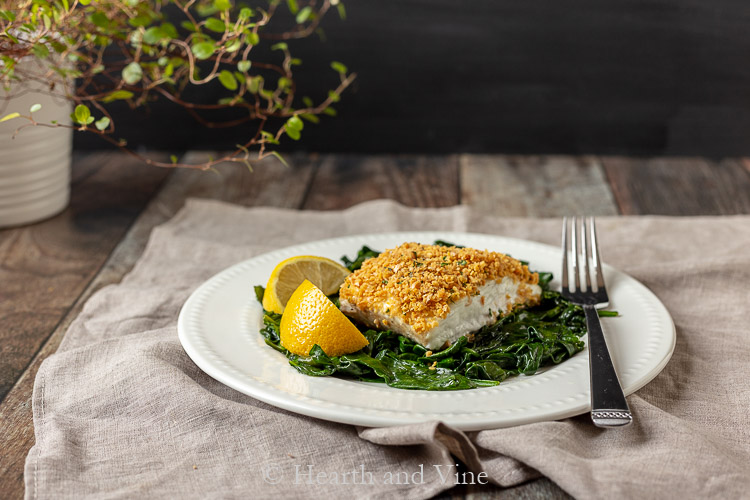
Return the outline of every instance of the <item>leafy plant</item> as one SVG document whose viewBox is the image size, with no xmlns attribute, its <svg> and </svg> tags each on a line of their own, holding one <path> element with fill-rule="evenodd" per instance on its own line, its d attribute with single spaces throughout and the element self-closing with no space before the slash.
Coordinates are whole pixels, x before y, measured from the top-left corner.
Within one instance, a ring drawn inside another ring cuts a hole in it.
<svg viewBox="0 0 750 500">
<path fill-rule="evenodd" d="M 346 11 L 339 0 L 287 0 L 282 7 L 280 0 L 272 0 L 262 7 L 246 5 L 232 0 L 4 0 L 0 9 L 0 76 L 8 98 L 12 97 L 11 83 L 31 80 L 49 82 L 48 93 L 70 99 L 76 105 L 71 124 L 38 122 L 33 115 L 41 106 L 6 114 L 0 121 L 24 118 L 27 122 L 17 130 L 30 126 L 67 127 L 95 134 L 153 165 L 209 169 L 221 162 L 242 162 L 249 166 L 251 154 L 260 159 L 273 155 L 284 161 L 274 148 L 285 136 L 298 141 L 307 122 L 318 123 L 320 115 L 335 116 L 334 104 L 356 76 L 341 62 L 331 62 L 332 89 L 317 101 L 299 96 L 293 70 L 303 62 L 291 54 L 294 42 L 319 32 L 321 19 L 334 7 L 343 19 Z M 196 165 L 179 163 L 173 155 L 171 163 L 159 162 L 128 149 L 126 140 L 116 136 L 116 122 L 106 104 L 122 100 L 132 108 L 144 107 L 157 98 L 166 99 L 185 110 L 204 126 L 212 128 L 236 127 L 252 123 L 251 135 L 230 154 Z M 214 103 L 195 102 L 186 96 L 188 90 L 207 85 L 221 86 L 225 95 Z M 234 115 L 228 118 L 214 118 L 218 111 L 233 109 Z M 258 47 L 270 47 L 268 60 L 261 60 Z M 25 57 L 40 63 L 32 66 L 18 64 Z"/>
</svg>

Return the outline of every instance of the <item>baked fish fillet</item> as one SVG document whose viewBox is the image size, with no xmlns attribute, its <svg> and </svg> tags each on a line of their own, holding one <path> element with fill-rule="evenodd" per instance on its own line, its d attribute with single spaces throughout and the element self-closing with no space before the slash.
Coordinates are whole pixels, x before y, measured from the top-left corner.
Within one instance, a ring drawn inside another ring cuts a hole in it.
<svg viewBox="0 0 750 500">
<path fill-rule="evenodd" d="M 520 306 L 531 306 L 539 303 L 541 295 L 538 274 L 531 271 L 519 261 L 501 253 L 473 249 L 411 243 L 405 243 L 398 247 L 384 251 L 378 257 L 366 260 L 360 269 L 349 275 L 340 288 L 340 307 L 345 314 L 371 327 L 391 330 L 407 337 L 429 349 L 438 349 L 462 336 L 476 331 Z"/>
</svg>

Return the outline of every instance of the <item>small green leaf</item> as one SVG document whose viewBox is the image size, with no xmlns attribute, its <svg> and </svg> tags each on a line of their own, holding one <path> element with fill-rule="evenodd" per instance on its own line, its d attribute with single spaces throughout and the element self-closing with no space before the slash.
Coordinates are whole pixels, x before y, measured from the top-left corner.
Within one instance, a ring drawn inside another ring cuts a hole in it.
<svg viewBox="0 0 750 500">
<path fill-rule="evenodd" d="M 253 16 L 253 10 L 247 7 L 244 7 L 240 10 L 239 15 L 239 19 L 242 23 L 243 22 L 249 19 Z"/>
<path fill-rule="evenodd" d="M 249 70 L 251 66 L 251 62 L 247 60 L 243 60 L 243 61 L 238 62 L 237 67 L 239 71 L 243 72 L 243 73 L 248 71 Z"/>
<path fill-rule="evenodd" d="M 137 28 L 140 27 L 144 27 L 151 23 L 151 17 L 146 15 L 143 15 L 128 19 L 128 24 L 133 27 Z"/>
<path fill-rule="evenodd" d="M 311 122 L 317 124 L 321 121 L 320 120 L 317 116 L 309 113 L 303 113 L 299 115 L 306 120 Z"/>
<path fill-rule="evenodd" d="M 108 117 L 104 116 L 95 122 L 95 126 L 98 130 L 103 131 L 108 128 L 110 124 L 110 120 Z"/>
<path fill-rule="evenodd" d="M 224 33 L 226 29 L 226 24 L 222 21 L 214 17 L 212 17 L 205 20 L 205 27 L 210 30 L 219 33 Z"/>
<path fill-rule="evenodd" d="M 163 33 L 168 37 L 174 39 L 179 37 L 179 34 L 176 28 L 172 23 L 166 22 L 167 23 L 162 23 L 160 27 Z"/>
<path fill-rule="evenodd" d="M 133 61 L 122 69 L 122 77 L 125 82 L 130 85 L 133 85 L 139 82 L 142 78 L 143 74 L 141 66 L 138 62 Z"/>
<path fill-rule="evenodd" d="M 294 115 L 287 120 L 286 125 L 287 130 L 292 130 L 301 131 L 304 127 L 304 123 L 298 116 Z"/>
<path fill-rule="evenodd" d="M 344 5 L 341 3 L 339 3 L 336 5 L 339 16 L 341 20 L 346 20 L 346 13 Z"/>
<path fill-rule="evenodd" d="M 275 137 L 274 135 L 266 131 L 261 131 L 261 134 L 265 142 L 272 144 L 279 144 L 279 142 Z"/>
<path fill-rule="evenodd" d="M 74 113 L 74 118 L 76 122 L 83 125 L 87 123 L 89 118 L 91 118 L 91 113 L 89 108 L 86 105 L 80 104 L 75 107 Z"/>
<path fill-rule="evenodd" d="M 8 114 L 1 118 L 0 119 L 0 123 L 22 116 L 19 114 L 21 113 L 15 112 Z"/>
<path fill-rule="evenodd" d="M 42 105 L 37 103 L 35 103 L 29 108 L 30 113 L 33 113 L 40 110 L 42 107 Z"/>
<path fill-rule="evenodd" d="M 37 58 L 42 59 L 46 58 L 49 54 L 49 50 L 46 45 L 42 44 L 37 44 L 32 47 L 32 51 Z"/>
<path fill-rule="evenodd" d="M 143 35 L 142 41 L 148 44 L 153 45 L 157 44 L 160 40 L 166 37 L 166 35 L 162 29 L 158 27 L 154 26 L 147 29 Z"/>
<path fill-rule="evenodd" d="M 175 155 L 170 155 L 170 159 L 173 164 L 176 164 L 178 160 L 178 157 Z"/>
<path fill-rule="evenodd" d="M 334 61 L 332 62 L 331 63 L 331 67 L 336 71 L 341 74 L 346 74 L 348 70 L 346 66 L 340 62 Z"/>
<path fill-rule="evenodd" d="M 182 28 L 183 28 L 189 31 L 194 32 L 196 31 L 196 27 L 192 22 L 188 21 L 182 21 L 180 24 Z"/>
<path fill-rule="evenodd" d="M 89 18 L 92 23 L 96 26 L 102 28 L 108 28 L 110 22 L 106 15 L 100 11 L 96 11 Z"/>
<path fill-rule="evenodd" d="M 213 5 L 209 5 L 203 1 L 196 4 L 195 9 L 200 17 L 207 17 L 212 15 L 220 11 Z"/>
<path fill-rule="evenodd" d="M 230 1 L 231 0 L 214 0 L 213 4 L 215 8 L 222 11 L 226 10 L 231 9 L 232 5 Z"/>
<path fill-rule="evenodd" d="M 213 55 L 215 50 L 214 44 L 211 42 L 200 42 L 193 45 L 191 49 L 196 58 L 200 60 L 204 60 L 207 59 Z"/>
<path fill-rule="evenodd" d="M 288 163 L 286 161 L 283 157 L 282 155 L 275 151 L 274 151 L 270 153 L 278 159 L 287 167 L 289 167 Z"/>
<path fill-rule="evenodd" d="M 225 50 L 230 53 L 236 51 L 240 49 L 242 45 L 241 41 L 238 39 L 234 39 L 230 41 L 225 45 Z"/>
<path fill-rule="evenodd" d="M 48 42 L 52 47 L 55 52 L 60 53 L 64 52 L 67 48 L 65 45 L 57 41 L 53 40 L 52 40 Z"/>
<path fill-rule="evenodd" d="M 331 91 L 328 92 L 328 96 L 331 102 L 339 102 L 340 100 L 340 96 L 335 92 L 331 90 Z"/>
<path fill-rule="evenodd" d="M 247 84 L 248 91 L 249 91 L 254 94 L 258 93 L 260 89 L 262 82 L 263 82 L 262 77 L 258 76 L 259 77 L 250 78 L 248 81 L 248 86 Z"/>
<path fill-rule="evenodd" d="M 299 10 L 299 8 L 296 0 L 287 0 L 287 2 L 286 2 L 290 12 L 295 15 Z"/>
<path fill-rule="evenodd" d="M 238 84 L 233 75 L 229 70 L 223 70 L 219 73 L 218 77 L 223 86 L 232 91 L 237 90 Z"/>
<path fill-rule="evenodd" d="M 260 41 L 259 35 L 255 32 L 250 31 L 246 35 L 246 43 L 250 45 L 258 45 Z"/>
<path fill-rule="evenodd" d="M 314 104 L 311 98 L 307 96 L 306 96 L 301 99 L 306 107 L 313 107 L 313 103 Z"/>
<path fill-rule="evenodd" d="M 3 35 L 7 36 L 10 40 L 12 40 L 14 44 L 20 44 L 20 41 L 13 35 L 11 33 L 8 29 L 5 29 L 4 33 L 3 31 Z"/>
<path fill-rule="evenodd" d="M 290 87 L 292 83 L 290 79 L 287 78 L 282 76 L 278 80 L 277 84 L 277 88 L 282 89 L 286 89 Z"/>
<path fill-rule="evenodd" d="M 278 42 L 280 43 L 274 44 L 271 48 L 271 50 L 286 50 L 288 49 L 288 45 L 284 42 Z"/>
<path fill-rule="evenodd" d="M 108 103 L 117 100 L 123 100 L 132 98 L 135 95 L 131 92 L 126 90 L 117 90 L 112 92 L 100 100 L 105 103 Z"/>
<path fill-rule="evenodd" d="M 301 136 L 301 134 L 299 130 L 287 128 L 285 131 L 288 136 L 294 140 L 299 140 Z"/>
<path fill-rule="evenodd" d="M 337 114 L 336 110 L 334 108 L 328 107 L 321 112 L 329 116 L 335 117 Z"/>
<path fill-rule="evenodd" d="M 95 45 L 96 45 L 100 47 L 104 47 L 108 46 L 111 42 L 111 40 L 107 37 L 100 35 L 96 35 L 94 41 Z"/>
<path fill-rule="evenodd" d="M 290 65 L 300 65 L 302 64 L 302 60 L 298 58 L 293 58 L 291 59 L 290 60 Z"/>
<path fill-rule="evenodd" d="M 301 24 L 307 21 L 312 13 L 312 7 L 308 6 L 306 6 L 299 11 L 296 16 L 296 23 Z"/>
</svg>

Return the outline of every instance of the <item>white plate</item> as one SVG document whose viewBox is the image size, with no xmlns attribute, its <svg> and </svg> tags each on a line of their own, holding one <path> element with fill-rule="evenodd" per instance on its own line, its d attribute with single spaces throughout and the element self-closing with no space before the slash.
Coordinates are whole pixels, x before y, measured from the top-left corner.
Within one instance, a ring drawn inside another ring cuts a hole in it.
<svg viewBox="0 0 750 500">
<path fill-rule="evenodd" d="M 283 259 L 297 255 L 319 255 L 337 260 L 343 255 L 353 257 L 363 244 L 380 251 L 410 241 L 429 243 L 441 239 L 470 247 L 503 252 L 530 262 L 532 270 L 559 272 L 561 256 L 558 248 L 533 242 L 490 235 L 440 232 L 412 232 L 352 236 L 318 241 L 286 248 L 256 257 L 226 269 L 200 286 L 183 305 L 178 321 L 178 334 L 184 349 L 197 365 L 213 378 L 241 392 L 280 408 L 327 420 L 365 426 L 387 426 L 439 420 L 464 430 L 498 428 L 577 415 L 590 409 L 588 355 L 586 349 L 560 364 L 533 375 L 511 378 L 494 387 L 442 392 L 394 389 L 381 384 L 302 375 L 289 365 L 285 357 L 265 344 L 259 332 L 262 322 L 262 309 L 254 296 L 253 285 L 264 285 L 274 266 Z M 605 333 L 625 394 L 633 393 L 654 378 L 668 362 L 675 346 L 675 328 L 669 313 L 655 295 L 639 282 L 625 274 L 605 265 L 604 270 L 613 309 L 622 315 L 617 318 L 602 318 Z"/>
</svg>

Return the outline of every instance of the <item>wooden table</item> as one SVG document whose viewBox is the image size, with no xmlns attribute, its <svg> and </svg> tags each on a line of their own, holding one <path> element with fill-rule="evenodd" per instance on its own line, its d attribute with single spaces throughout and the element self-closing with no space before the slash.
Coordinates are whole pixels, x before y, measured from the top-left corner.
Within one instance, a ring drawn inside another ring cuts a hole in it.
<svg viewBox="0 0 750 500">
<path fill-rule="evenodd" d="M 250 206 L 265 205 L 310 210 L 339 210 L 370 199 L 391 198 L 411 207 L 435 207 L 468 204 L 499 216 L 554 217 L 566 214 L 620 215 L 715 215 L 750 214 L 750 159 L 709 160 L 701 158 L 665 158 L 489 156 L 470 155 L 422 156 L 292 155 L 288 169 L 276 161 L 258 164 L 252 173 L 240 165 L 228 165 L 215 173 L 183 170 L 173 171 L 147 167 L 122 154 L 112 152 L 77 153 L 74 158 L 71 206 L 53 219 L 30 226 L 0 230 L 0 452 L 0 498 L 22 498 L 24 489 L 23 466 L 28 451 L 34 442 L 31 401 L 34 378 L 41 362 L 56 350 L 66 330 L 91 294 L 106 285 L 117 282 L 129 271 L 142 252 L 151 229 L 174 215 L 188 197 L 214 198 Z M 503 492 L 508 498 L 561 498 L 567 495 L 545 478 Z M 450 491 L 445 497 L 469 495 L 476 491 L 465 488 Z M 195 161 L 211 153 L 190 151 L 187 155 Z"/>
</svg>

